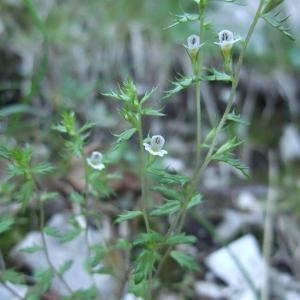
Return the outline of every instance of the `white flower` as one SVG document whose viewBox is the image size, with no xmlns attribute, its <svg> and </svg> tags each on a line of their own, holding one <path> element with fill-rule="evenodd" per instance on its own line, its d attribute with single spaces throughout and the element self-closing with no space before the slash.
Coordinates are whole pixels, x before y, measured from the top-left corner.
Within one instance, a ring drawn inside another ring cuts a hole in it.
<svg viewBox="0 0 300 300">
<path fill-rule="evenodd" d="M 229 50 L 232 48 L 233 44 L 239 41 L 240 39 L 241 38 L 234 39 L 234 36 L 232 32 L 228 30 L 223 30 L 218 33 L 219 41 L 214 43 L 220 46 L 222 50 Z"/>
<path fill-rule="evenodd" d="M 91 155 L 91 156 L 86 159 L 88 164 L 94 169 L 99 170 L 99 171 L 105 168 L 105 165 L 103 163 L 103 157 L 101 153 L 97 151 L 93 151 Z"/>
<path fill-rule="evenodd" d="M 153 135 L 151 139 L 150 144 L 146 143 L 143 144 L 145 148 L 145 150 L 149 152 L 150 154 L 155 155 L 161 156 L 161 157 L 168 153 L 167 151 L 162 149 L 165 143 L 165 141 L 163 137 L 159 135 Z"/>
<path fill-rule="evenodd" d="M 193 52 L 198 52 L 198 50 L 199 50 L 201 46 L 200 41 L 200 37 L 197 35 L 193 35 L 195 34 L 191 35 L 187 38 L 187 45 L 184 47 L 186 47 L 188 51 Z"/>
</svg>

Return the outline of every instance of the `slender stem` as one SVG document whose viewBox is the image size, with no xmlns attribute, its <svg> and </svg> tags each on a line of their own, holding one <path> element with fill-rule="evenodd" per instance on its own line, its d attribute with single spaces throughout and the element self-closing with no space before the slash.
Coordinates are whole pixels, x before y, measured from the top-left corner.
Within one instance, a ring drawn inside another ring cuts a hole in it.
<svg viewBox="0 0 300 300">
<path fill-rule="evenodd" d="M 84 188 L 84 196 L 83 194 L 84 200 L 84 204 L 85 214 L 82 213 L 82 208 L 80 204 L 80 214 L 85 216 L 84 236 L 87 249 L 87 258 L 90 259 L 91 257 L 91 246 L 88 235 L 88 222 L 87 217 L 88 207 L 88 203 L 89 183 L 89 179 L 88 166 L 85 153 L 84 154 L 84 150 L 82 150 L 81 154 L 84 167 L 85 176 L 84 177 L 85 181 Z M 93 274 L 90 274 L 92 282 L 96 289 L 99 300 L 102 298 L 99 291 L 94 277 Z"/>
<path fill-rule="evenodd" d="M 196 132 L 196 156 L 195 173 L 200 162 L 201 148 L 201 91 L 200 93 L 201 87 L 201 81 L 197 82 L 195 87 L 196 105 L 196 127 L 197 125 Z"/>
<path fill-rule="evenodd" d="M 264 228 L 263 241 L 263 256 L 265 260 L 264 269 L 266 270 L 263 272 L 264 276 L 264 281 L 261 298 L 263 300 L 268 300 L 270 295 L 269 275 L 270 261 L 272 248 L 273 238 L 274 215 L 275 205 L 277 194 L 275 187 L 275 183 L 278 177 L 278 171 L 277 169 L 275 153 L 269 151 L 269 184 L 267 201 L 266 206 L 266 215 Z"/>
<path fill-rule="evenodd" d="M 198 167 L 200 163 L 201 155 L 201 140 L 202 136 L 201 119 L 201 81 L 197 81 L 195 88 L 196 110 L 196 145 L 195 174 L 196 172 Z M 200 15 L 199 28 L 200 38 L 204 37 L 203 36 L 204 30 L 204 22 L 205 18 L 206 4 L 202 5 L 202 7 L 199 3 L 199 17 Z M 202 52 L 200 48 L 200 52 L 198 55 L 198 61 L 197 59 L 198 64 L 199 65 L 192 69 L 194 69 L 194 74 L 195 76 L 200 77 L 202 73 L 202 68 L 204 59 L 203 58 L 203 50 Z"/>
<path fill-rule="evenodd" d="M 72 295 L 74 293 L 69 285 L 65 280 L 62 274 L 59 273 L 51 261 L 49 251 L 47 245 L 46 237 L 43 230 L 44 228 L 45 221 L 45 217 L 43 205 L 42 201 L 38 197 L 38 202 L 40 218 L 40 232 L 42 241 L 43 249 L 45 254 L 46 260 L 48 264 L 52 270 L 55 275 L 59 278 L 64 285 L 68 292 Z"/>
<path fill-rule="evenodd" d="M 146 228 L 146 230 L 149 234 L 150 230 L 150 227 L 148 213 L 147 192 L 147 188 L 146 169 L 145 171 L 146 166 L 146 162 L 143 143 L 143 136 L 142 123 L 142 119 L 140 115 L 138 123 L 138 136 L 139 140 L 140 156 L 140 162 L 141 164 L 140 168 L 141 188 L 141 200 L 143 215 L 144 220 Z"/>
<path fill-rule="evenodd" d="M 6 267 L 2 252 L 0 249 L 0 282 L 3 286 L 5 288 L 13 295 L 17 298 L 21 300 L 25 299 L 15 291 L 2 277 L 2 271 L 6 270 Z"/>
<path fill-rule="evenodd" d="M 146 160 L 144 151 L 143 138 L 142 120 L 142 116 L 140 114 L 138 122 L 138 133 L 140 152 L 140 163 L 141 163 L 140 167 L 141 189 L 141 202 L 143 214 L 143 216 L 146 228 L 147 233 L 150 233 L 151 230 L 149 222 L 148 211 L 147 195 L 148 191 L 146 173 Z M 146 300 L 151 300 L 152 284 L 152 273 L 149 274 L 148 283 L 148 287 L 146 293 Z"/>
<path fill-rule="evenodd" d="M 17 293 L 10 285 L 1 278 L 1 273 L 0 275 L 0 281 L 3 287 L 9 291 L 9 292 L 17 298 L 21 300 L 26 299 L 24 298 Z"/>
</svg>

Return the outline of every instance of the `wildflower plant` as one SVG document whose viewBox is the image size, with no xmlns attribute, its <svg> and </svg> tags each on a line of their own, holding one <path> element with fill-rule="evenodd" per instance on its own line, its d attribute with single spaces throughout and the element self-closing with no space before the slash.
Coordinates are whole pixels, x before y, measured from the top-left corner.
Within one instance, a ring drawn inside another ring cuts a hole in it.
<svg viewBox="0 0 300 300">
<path fill-rule="evenodd" d="M 143 123 L 145 116 L 160 117 L 165 115 L 149 101 L 155 94 L 155 88 L 141 96 L 133 80 L 127 79 L 118 90 L 103 94 L 117 102 L 120 115 L 127 125 L 127 129 L 116 135 L 116 139 L 110 151 L 115 151 L 135 137 L 138 142 L 137 148 L 131 143 L 133 150 L 138 150 L 139 166 L 137 170 L 140 181 L 141 194 L 135 207 L 130 210 L 120 212 L 115 219 L 115 224 L 137 222 L 141 225 L 130 238 L 119 238 L 111 243 L 92 244 L 88 236 L 89 217 L 93 217 L 96 223 L 101 221 L 99 216 L 88 207 L 89 196 L 98 201 L 114 192 L 109 184 L 115 174 L 109 174 L 110 161 L 106 159 L 106 152 L 97 150 L 87 154 L 86 148 L 88 136 L 95 124 L 87 123 L 79 128 L 74 112 L 63 113 L 61 122 L 53 126 L 53 130 L 61 135 L 66 151 L 64 157 L 69 161 L 75 157 L 82 165 L 84 172 L 84 187 L 82 191 L 74 191 L 68 196 L 73 208 L 70 220 L 70 228 L 67 234 L 62 234 L 58 229 L 45 225 L 45 203 L 56 197 L 55 193 L 47 192 L 41 193 L 39 187 L 41 178 L 56 169 L 47 162 L 34 162 L 34 150 L 28 146 L 22 147 L 0 146 L 0 157 L 7 162 L 8 173 L 4 183 L 17 182 L 20 188 L 13 184 L 15 197 L 24 208 L 36 201 L 38 209 L 41 239 L 42 243 L 22 250 L 33 254 L 40 251 L 44 253 L 49 267 L 38 272 L 33 277 L 33 286 L 24 298 L 13 292 L 18 299 L 40 299 L 45 291 L 50 288 L 54 276 L 60 280 L 66 291 L 66 299 L 101 299 L 101 295 L 96 287 L 95 274 L 106 272 L 99 266 L 108 254 L 116 251 L 126 256 L 124 269 L 114 264 L 115 272 L 110 268 L 106 271 L 114 275 L 120 283 L 119 294 L 115 299 L 127 299 L 124 292 L 129 289 L 130 297 L 139 297 L 146 300 L 154 299 L 158 289 L 164 284 L 162 273 L 169 259 L 194 273 L 199 267 L 192 256 L 182 251 L 179 245 L 196 243 L 197 238 L 182 232 L 189 210 L 202 203 L 203 197 L 199 189 L 200 183 L 206 168 L 212 161 L 223 162 L 247 175 L 247 169 L 234 155 L 234 151 L 241 143 L 235 135 L 220 143 L 218 138 L 221 132 L 227 132 L 230 123 L 239 124 L 243 122 L 239 115 L 234 113 L 233 107 L 244 57 L 252 35 L 259 20 L 264 19 L 285 34 L 291 36 L 281 20 L 276 19 L 272 13 L 284 0 L 259 0 L 256 12 L 245 37 L 238 38 L 227 28 L 215 33 L 216 39 L 215 43 L 220 47 L 226 70 L 205 67 L 205 60 L 208 56 L 205 39 L 207 27 L 206 11 L 210 4 L 210 0 L 193 0 L 198 13 L 192 14 L 175 15 L 174 23 L 169 28 L 192 23 L 197 24 L 198 32 L 193 32 L 183 43 L 190 61 L 193 73 L 182 75 L 173 82 L 173 86 L 165 95 L 162 101 L 166 101 L 186 88 L 195 89 L 195 145 L 193 161 L 193 171 L 191 175 L 171 172 L 164 167 L 163 160 L 168 154 L 168 132 L 156 132 L 150 137 L 144 132 Z M 93 286 L 85 290 L 73 290 L 63 276 L 72 267 L 73 261 L 67 261 L 57 269 L 50 258 L 46 236 L 56 237 L 61 244 L 66 243 L 80 235 L 84 235 L 88 256 L 85 268 L 92 278 Z M 227 104 L 221 117 L 205 136 L 203 131 L 201 86 L 203 81 L 221 81 L 231 86 Z M 8 282 L 24 283 L 26 279 L 21 273 L 9 269 L 1 271 L 0 280 L 4 285 Z M 8 216 L 0 219 L 0 233 L 8 231 L 15 224 L 15 218 Z M 233 61 L 232 47 L 239 42 L 237 61 Z M 155 194 L 161 196 L 162 202 L 157 204 Z"/>
</svg>

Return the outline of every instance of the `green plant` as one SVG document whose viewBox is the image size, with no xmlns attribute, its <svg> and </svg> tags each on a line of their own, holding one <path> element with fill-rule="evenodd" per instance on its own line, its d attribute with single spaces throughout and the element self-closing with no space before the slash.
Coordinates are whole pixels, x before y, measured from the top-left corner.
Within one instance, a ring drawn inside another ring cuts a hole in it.
<svg viewBox="0 0 300 300">
<path fill-rule="evenodd" d="M 135 209 L 119 213 L 114 223 L 130 222 L 141 218 L 144 224 L 139 226 L 137 234 L 130 240 L 121 238 L 111 243 L 91 244 L 88 234 L 88 218 L 92 216 L 98 222 L 98 216 L 88 209 L 88 197 L 99 200 L 112 193 L 109 182 L 114 178 L 114 174 L 109 174 L 109 167 L 111 163 L 105 154 L 95 151 L 90 156 L 85 152 L 86 141 L 94 124 L 88 123 L 79 128 L 75 113 L 63 113 L 61 122 L 52 128 L 62 135 L 66 151 L 64 156 L 69 160 L 74 157 L 80 160 L 84 170 L 84 188 L 82 193 L 72 192 L 69 198 L 73 207 L 70 222 L 71 229 L 64 236 L 57 228 L 46 226 L 44 206 L 47 201 L 51 201 L 56 195 L 50 192 L 41 193 L 39 186 L 41 177 L 56 170 L 47 162 L 34 162 L 34 150 L 29 147 L 0 147 L 0 156 L 7 161 L 8 173 L 5 183 L 10 182 L 17 183 L 20 188 L 15 187 L 16 198 L 25 209 L 34 200 L 38 208 L 41 238 L 42 243 L 23 250 L 32 253 L 44 251 L 49 268 L 45 270 L 40 270 L 33 276 L 35 285 L 28 292 L 25 299 L 39 299 L 49 288 L 54 277 L 59 278 L 67 291 L 66 299 L 100 299 L 101 295 L 97 294 L 96 281 L 90 289 L 78 291 L 71 288 L 63 276 L 72 266 L 73 261 L 67 261 L 57 270 L 50 258 L 45 235 L 55 237 L 62 243 L 69 242 L 80 235 L 84 235 L 88 254 L 87 270 L 94 281 L 94 274 L 108 272 L 114 273 L 113 270 L 104 270 L 98 264 L 113 251 L 125 252 L 128 259 L 122 275 L 118 279 L 122 282 L 120 298 L 127 283 L 130 291 L 138 297 L 148 300 L 152 299 L 162 284 L 161 274 L 169 258 L 182 267 L 194 272 L 198 270 L 197 262 L 190 255 L 178 249 L 178 245 L 195 243 L 197 238 L 183 233 L 183 227 L 189 210 L 200 204 L 203 198 L 199 189 L 199 183 L 207 166 L 213 161 L 224 162 L 246 175 L 248 170 L 234 155 L 234 151 L 241 143 L 236 136 L 230 137 L 230 125 L 236 123 L 243 123 L 241 117 L 232 110 L 240 77 L 240 73 L 247 48 L 254 30 L 259 20 L 263 18 L 286 35 L 287 31 L 280 22 L 270 22 L 269 15 L 283 1 L 269 0 L 260 0 L 255 15 L 245 38 L 235 37 L 231 31 L 223 30 L 216 35 L 220 41 L 214 43 L 220 47 L 224 63 L 224 70 L 204 67 L 207 55 L 205 42 L 201 44 L 201 38 L 206 35 L 209 27 L 206 18 L 206 10 L 211 1 L 205 0 L 194 0 L 198 13 L 192 14 L 175 15 L 175 22 L 169 27 L 192 22 L 199 22 L 198 34 L 191 35 L 184 46 L 191 62 L 192 75 L 182 75 L 173 82 L 173 88 L 167 91 L 163 101 L 187 88 L 195 88 L 196 125 L 195 134 L 194 169 L 191 176 L 170 172 L 162 166 L 160 158 L 169 153 L 164 149 L 165 138 L 160 135 L 147 136 L 143 130 L 143 120 L 145 116 L 158 117 L 164 116 L 162 110 L 157 108 L 149 101 L 155 93 L 154 89 L 140 97 L 136 84 L 130 79 L 126 80 L 118 90 L 103 95 L 113 98 L 119 103 L 121 117 L 128 123 L 128 128 L 118 135 L 111 151 L 116 151 L 136 135 L 138 142 L 139 164 L 139 174 L 141 190 L 141 196 Z M 231 85 L 231 89 L 227 104 L 222 116 L 205 137 L 203 132 L 201 86 L 203 81 L 221 81 Z M 0 279 L 3 283 L 7 281 L 22 283 L 27 279 L 15 270 L 8 269 L 1 272 Z M 16 220 L 11 216 L 4 216 L 0 222 L 0 233 L 10 230 Z M 233 61 L 232 50 L 233 44 L 240 42 L 240 47 L 237 61 Z M 227 133 L 229 138 L 221 144 L 218 138 L 221 132 Z M 164 202 L 159 204 L 154 201 L 153 194 L 160 194 Z M 34 15 L 35 13 L 30 1 L 25 1 Z M 167 219 L 162 230 L 156 225 Z M 37 20 L 40 30 L 44 33 L 43 26 Z"/>
</svg>

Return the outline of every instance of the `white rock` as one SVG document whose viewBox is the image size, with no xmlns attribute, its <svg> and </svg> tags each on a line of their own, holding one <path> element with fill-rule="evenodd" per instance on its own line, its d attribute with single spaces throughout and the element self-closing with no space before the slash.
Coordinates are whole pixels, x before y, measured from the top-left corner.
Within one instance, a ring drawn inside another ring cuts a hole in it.
<svg viewBox="0 0 300 300">
<path fill-rule="evenodd" d="M 206 258 L 205 262 L 211 270 L 231 287 L 241 291 L 248 291 L 250 288 L 249 284 L 239 267 L 237 263 L 237 260 L 246 272 L 256 288 L 260 288 L 263 281 L 263 269 L 264 263 L 256 240 L 253 235 L 248 234 L 224 247 L 211 254 Z"/>
<path fill-rule="evenodd" d="M 287 292 L 285 296 L 285 300 L 299 300 L 300 298 L 300 293 L 294 292 L 295 291 L 290 291 L 288 292 Z"/>
<path fill-rule="evenodd" d="M 243 191 L 238 195 L 237 200 L 237 205 L 241 210 L 245 210 L 251 212 L 256 212 L 261 213 L 263 210 L 263 205 L 260 203 L 258 201 L 255 196 L 251 193 L 247 191 Z"/>
<path fill-rule="evenodd" d="M 281 158 L 285 162 L 289 162 L 300 158 L 300 137 L 299 133 L 297 129 L 293 124 L 288 124 L 284 129 L 283 135 L 281 137 L 279 145 Z"/>
<path fill-rule="evenodd" d="M 65 280 L 73 291 L 83 289 L 87 289 L 93 286 L 93 280 L 90 274 L 85 269 L 85 265 L 88 255 L 84 233 L 83 233 L 71 241 L 63 244 L 61 244 L 56 238 L 45 235 L 50 259 L 55 268 L 57 269 L 69 260 L 73 261 L 71 268 L 64 273 L 64 278 Z M 49 267 L 44 252 L 42 251 L 33 254 L 22 252 L 20 252 L 20 249 L 36 245 L 42 246 L 41 234 L 38 232 L 31 232 L 26 236 L 24 240 L 19 243 L 13 251 L 12 256 L 17 257 L 26 264 L 33 268 L 33 270 L 44 269 Z M 116 287 L 116 283 L 114 279 L 111 275 L 101 274 L 96 274 L 93 276 L 102 299 L 113 299 L 112 296 Z M 67 223 L 68 217 L 63 214 L 55 214 L 47 225 L 49 226 L 58 228 L 61 232 L 66 232 L 70 229 L 70 225 Z M 100 231 L 89 229 L 88 237 L 91 244 L 99 243 L 101 244 L 105 239 Z M 63 295 L 67 295 L 69 294 L 66 288 L 59 278 L 54 277 L 52 284 L 52 289 Z"/>
<path fill-rule="evenodd" d="M 228 294 L 227 288 L 223 286 L 218 285 L 214 283 L 206 281 L 199 281 L 194 284 L 196 294 L 201 297 L 207 297 L 211 299 L 220 299 L 224 297 Z"/>
<path fill-rule="evenodd" d="M 9 282 L 6 282 L 6 286 L 8 286 L 8 288 L 7 288 L 2 284 L 0 284 L 0 299 L 3 300 L 19 300 L 20 298 L 12 294 L 9 290 L 10 289 L 14 290 L 16 294 L 17 294 L 21 297 L 24 298 L 27 292 L 28 288 L 27 286 L 23 285 L 19 285 L 13 284 Z"/>
<path fill-rule="evenodd" d="M 263 210 L 259 213 L 253 212 L 242 212 L 231 209 L 225 209 L 224 212 L 224 220 L 220 223 L 216 229 L 217 234 L 224 240 L 232 238 L 244 228 L 250 225 L 262 225 L 263 223 Z"/>
</svg>

